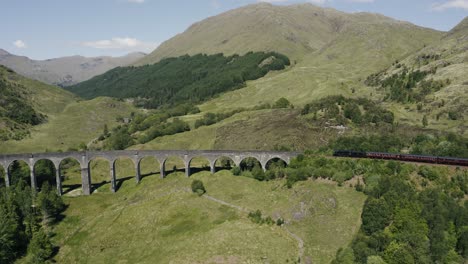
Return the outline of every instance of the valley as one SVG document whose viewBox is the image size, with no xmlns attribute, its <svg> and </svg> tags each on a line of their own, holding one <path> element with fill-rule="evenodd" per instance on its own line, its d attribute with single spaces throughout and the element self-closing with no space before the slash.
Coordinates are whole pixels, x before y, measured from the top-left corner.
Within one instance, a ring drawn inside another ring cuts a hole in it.
<svg viewBox="0 0 468 264">
<path fill-rule="evenodd" d="M 139 52 L 120 57 L 67 57 L 38 61 L 0 50 L 0 84 L 0 165 L 0 221 L 0 263 L 329 263 L 336 264 L 465 263 L 468 258 L 468 173 L 467 167 L 338 157 L 332 157 L 335 150 L 400 153 L 427 156 L 468 158 L 468 21 L 466 17 L 450 30 L 442 31 L 417 25 L 375 13 L 349 12 L 311 4 L 274 4 L 261 2 L 240 7 L 203 19 L 163 42 L 149 54 Z M 149 43 L 125 37 L 129 41 L 101 40 L 94 43 L 97 49 L 135 49 Z M 212 164 L 210 158 L 196 157 L 192 160 L 191 151 L 232 151 L 231 159 L 221 158 Z M 256 156 L 254 151 L 275 151 L 293 155 L 288 165 L 279 159 Z M 164 152 L 143 158 L 136 167 L 133 160 L 141 151 L 178 150 L 181 155 Z M 43 153 L 50 152 L 69 157 L 59 162 Z M 148 1 L 123 1 L 119 4 L 148 5 Z"/>
</svg>

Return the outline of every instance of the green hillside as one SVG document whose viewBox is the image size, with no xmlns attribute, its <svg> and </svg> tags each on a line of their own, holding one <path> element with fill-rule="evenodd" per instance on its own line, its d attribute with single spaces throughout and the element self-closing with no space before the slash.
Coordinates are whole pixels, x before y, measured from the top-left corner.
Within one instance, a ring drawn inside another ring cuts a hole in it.
<svg viewBox="0 0 468 264">
<path fill-rule="evenodd" d="M 187 54 L 192 55 L 200 53 L 212 54 L 223 53 L 228 55 L 237 54 L 243 54 L 250 51 L 275 51 L 286 55 L 293 60 L 302 61 L 305 55 L 313 53 L 317 54 L 334 43 L 347 32 L 354 30 L 357 34 L 353 39 L 359 38 L 371 45 L 376 44 L 375 49 L 384 49 L 392 46 L 394 40 L 388 29 L 404 31 L 412 35 L 405 38 L 395 37 L 400 44 L 407 47 L 417 42 L 421 48 L 424 43 L 428 43 L 441 34 L 433 30 L 424 29 L 405 22 L 401 22 L 381 15 L 365 13 L 359 13 L 349 14 L 329 8 L 323 8 L 309 4 L 299 4 L 287 6 L 277 6 L 266 3 L 259 3 L 246 6 L 195 23 L 184 32 L 163 43 L 153 52 L 139 61 L 136 65 L 151 64 L 159 61 L 164 58 L 175 57 Z M 368 42 L 365 37 L 371 36 L 377 33 L 391 42 L 375 43 L 371 38 Z M 367 31 L 368 26 L 379 30 Z"/>
<path fill-rule="evenodd" d="M 122 122 L 121 118 L 130 117 L 132 112 L 139 112 L 132 104 L 109 98 L 98 98 L 88 101 L 82 101 L 75 95 L 58 87 L 45 84 L 19 75 L 4 66 L 0 66 L 0 153 L 45 152 L 43 151 L 77 149 L 82 148 L 96 138 L 102 133 L 105 124 L 111 128 Z"/>
<path fill-rule="evenodd" d="M 143 182 L 136 187 L 134 181 L 125 181 L 120 190 L 114 194 L 108 192 L 109 185 L 102 186 L 98 192 L 88 197 L 65 198 L 70 207 L 65 212 L 66 218 L 54 229 L 58 236 L 54 239 L 61 249 L 55 258 L 58 262 L 87 263 L 98 263 L 119 260 L 124 262 L 155 263 L 215 263 L 234 262 L 261 263 L 266 260 L 272 263 L 294 263 L 302 250 L 303 259 L 310 259 L 325 264 L 332 260 L 337 249 L 347 245 L 358 230 L 360 213 L 365 196 L 349 188 L 341 188 L 332 183 L 309 181 L 297 184 L 291 189 L 285 189 L 283 180 L 267 182 L 259 182 L 253 179 L 233 176 L 229 171 L 221 171 L 212 176 L 207 172 L 201 172 L 188 179 L 181 173 L 170 174 L 166 179 L 159 179 L 158 174 L 143 178 Z M 274 225 L 253 223 L 247 216 L 248 212 L 260 209 L 265 216 L 282 217 L 289 223 L 282 228 Z M 192 194 L 189 189 L 192 179 L 199 179 L 203 181 L 209 196 L 218 200 L 209 199 Z M 218 201 L 225 202 L 242 210 L 225 205 Z M 303 248 L 297 239 L 295 233 L 303 242 Z"/>
<path fill-rule="evenodd" d="M 10 69 L 0 65 L 0 141 L 4 141 L 10 139 L 19 140 L 25 137 L 29 134 L 31 127 L 47 122 L 49 115 L 53 114 L 57 111 L 61 111 L 67 104 L 73 102 L 77 98 L 71 94 L 57 87 L 52 86 L 20 76 Z"/>
<path fill-rule="evenodd" d="M 393 65 L 384 70 L 369 76 L 365 83 L 373 87 L 374 94 L 385 102 L 400 118 L 401 122 L 422 124 L 422 120 L 426 118 L 428 128 L 454 132 L 460 135 L 468 136 L 468 127 L 465 122 L 468 117 L 468 58 L 468 17 L 439 40 L 402 60 L 393 62 Z"/>
<path fill-rule="evenodd" d="M 273 53 L 256 52 L 240 56 L 235 55 L 226 57 L 221 54 L 211 55 L 182 56 L 182 57 L 166 59 L 155 64 L 138 67 L 126 67 L 114 69 L 102 75 L 95 77 L 90 80 L 71 87 L 67 89 L 85 98 L 94 98 L 98 96 L 110 96 L 120 98 L 139 98 L 137 103 L 149 108 L 156 108 L 161 106 L 182 103 L 195 103 L 209 99 L 221 93 L 240 88 L 245 85 L 245 81 L 261 78 L 271 70 L 281 70 L 290 64 L 289 59 L 281 54 Z"/>
<path fill-rule="evenodd" d="M 10 140 L 5 142 L 0 142 L 0 152 L 5 153 L 25 153 L 51 151 L 64 151 L 72 149 L 78 150 L 82 148 L 102 134 L 105 125 L 111 128 L 123 123 L 119 118 L 130 117 L 132 112 L 139 111 L 130 104 L 113 99 L 100 97 L 89 101 L 78 101 L 67 104 L 62 111 L 48 115 L 48 122 L 34 127 L 28 137 L 19 141 Z"/>
</svg>

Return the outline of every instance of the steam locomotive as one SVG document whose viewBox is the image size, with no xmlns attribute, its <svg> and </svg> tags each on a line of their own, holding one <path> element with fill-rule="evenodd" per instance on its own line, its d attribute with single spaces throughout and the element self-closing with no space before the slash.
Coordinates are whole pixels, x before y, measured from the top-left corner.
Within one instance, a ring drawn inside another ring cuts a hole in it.
<svg viewBox="0 0 468 264">
<path fill-rule="evenodd" d="M 333 156 L 338 157 L 366 158 L 375 159 L 392 160 L 396 160 L 412 162 L 421 162 L 426 163 L 441 164 L 461 166 L 468 166 L 468 159 L 462 158 L 445 157 L 435 156 L 418 155 L 406 154 L 390 153 L 380 152 L 364 152 L 344 150 L 335 150 Z"/>
</svg>

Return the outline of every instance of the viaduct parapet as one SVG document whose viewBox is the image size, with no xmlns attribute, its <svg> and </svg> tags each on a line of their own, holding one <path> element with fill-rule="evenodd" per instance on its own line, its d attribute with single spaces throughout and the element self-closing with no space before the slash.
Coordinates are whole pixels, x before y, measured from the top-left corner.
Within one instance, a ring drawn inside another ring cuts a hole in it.
<svg viewBox="0 0 468 264">
<path fill-rule="evenodd" d="M 11 178 L 9 167 L 15 161 L 23 161 L 30 166 L 30 174 L 31 186 L 33 190 L 37 190 L 38 187 L 34 168 L 37 161 L 42 160 L 50 160 L 54 165 L 56 174 L 57 192 L 62 195 L 61 169 L 61 163 L 66 159 L 74 159 L 80 164 L 81 170 L 81 174 L 82 190 L 84 195 L 90 195 L 92 191 L 91 179 L 90 162 L 96 159 L 103 159 L 108 161 L 110 165 L 110 173 L 111 191 L 116 192 L 116 176 L 115 165 L 117 160 L 121 158 L 128 158 L 132 160 L 135 168 L 135 179 L 138 184 L 141 179 L 140 164 L 142 160 L 147 157 L 153 157 L 160 163 L 160 174 L 163 179 L 166 175 L 165 164 L 169 157 L 179 157 L 184 163 L 186 176 L 190 177 L 190 165 L 193 158 L 198 157 L 202 157 L 209 161 L 210 169 L 211 173 L 215 174 L 215 164 L 218 159 L 223 158 L 228 158 L 232 160 L 236 166 L 240 166 L 240 163 L 246 158 L 254 158 L 258 160 L 265 171 L 267 164 L 271 159 L 280 159 L 289 164 L 291 159 L 299 155 L 299 152 L 258 151 L 230 151 L 224 150 L 220 151 L 214 150 L 162 150 L 154 151 L 150 150 L 138 151 L 126 150 L 124 151 L 95 151 L 52 153 L 16 154 L 6 155 L 0 155 L 0 163 L 5 171 L 5 182 L 7 187 L 10 186 Z"/>
</svg>

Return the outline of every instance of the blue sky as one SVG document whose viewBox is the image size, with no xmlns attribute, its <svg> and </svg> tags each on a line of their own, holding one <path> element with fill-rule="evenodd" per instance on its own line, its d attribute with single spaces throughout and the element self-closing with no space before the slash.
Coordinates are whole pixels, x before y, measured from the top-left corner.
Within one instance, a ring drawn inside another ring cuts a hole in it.
<svg viewBox="0 0 468 264">
<path fill-rule="evenodd" d="M 172 0 L 168 1 L 154 0 L 0 0 L 0 22 L 2 26 L 0 37 L 0 47 L 14 54 L 24 55 L 36 59 L 44 59 L 75 55 L 93 56 L 104 55 L 120 56 L 133 51 L 150 52 L 160 43 L 183 31 L 194 22 L 240 6 L 260 2 L 259 0 Z M 310 0 L 306 1 L 292 0 L 264 0 L 279 5 L 307 2 L 348 12 L 362 11 L 380 13 L 398 19 L 412 22 L 418 25 L 448 31 L 468 15 L 468 0 Z"/>
</svg>

